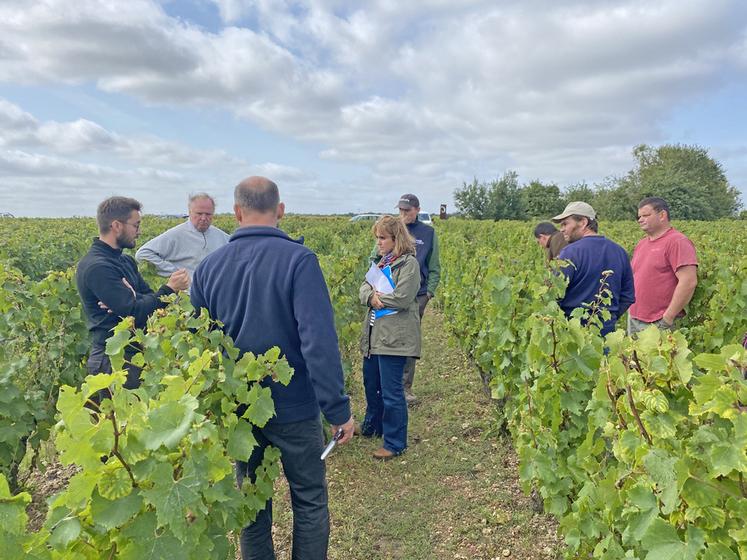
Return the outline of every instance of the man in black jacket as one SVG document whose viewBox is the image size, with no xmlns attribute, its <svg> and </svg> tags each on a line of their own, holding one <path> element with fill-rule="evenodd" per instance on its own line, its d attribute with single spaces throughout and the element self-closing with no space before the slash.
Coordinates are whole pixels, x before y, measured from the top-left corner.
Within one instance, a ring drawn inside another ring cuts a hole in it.
<svg viewBox="0 0 747 560">
<path fill-rule="evenodd" d="M 141 204 L 135 199 L 116 196 L 104 200 L 97 209 L 97 222 L 100 235 L 95 239 L 89 251 L 77 265 L 76 281 L 92 340 L 92 348 L 87 364 L 87 372 L 91 374 L 111 372 L 111 364 L 105 352 L 105 344 L 113 329 L 123 317 L 133 316 L 136 328 L 144 327 L 148 317 L 153 311 L 166 305 L 160 297 L 188 288 L 189 278 L 187 270 L 181 269 L 172 274 L 165 285 L 154 293 L 139 272 L 135 261 L 131 256 L 122 254 L 124 248 L 134 248 L 140 230 L 141 218 Z M 140 369 L 129 364 L 126 388 L 136 388 L 139 384 Z"/>
</svg>

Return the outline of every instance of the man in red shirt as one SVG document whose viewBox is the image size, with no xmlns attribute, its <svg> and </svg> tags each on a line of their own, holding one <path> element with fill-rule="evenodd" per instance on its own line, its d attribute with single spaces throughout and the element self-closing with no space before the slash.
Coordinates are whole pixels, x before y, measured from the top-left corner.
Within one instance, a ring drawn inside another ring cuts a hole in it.
<svg viewBox="0 0 747 560">
<path fill-rule="evenodd" d="M 670 225 L 669 207 L 664 199 L 653 197 L 643 198 L 638 207 L 638 223 L 646 235 L 637 245 L 633 252 L 632 265 L 635 288 L 635 303 L 629 308 L 629 334 L 634 334 L 653 324 L 663 329 L 674 329 L 676 318 L 684 316 L 684 308 L 690 301 L 697 285 L 697 261 L 695 247 L 689 239 Z"/>
</svg>

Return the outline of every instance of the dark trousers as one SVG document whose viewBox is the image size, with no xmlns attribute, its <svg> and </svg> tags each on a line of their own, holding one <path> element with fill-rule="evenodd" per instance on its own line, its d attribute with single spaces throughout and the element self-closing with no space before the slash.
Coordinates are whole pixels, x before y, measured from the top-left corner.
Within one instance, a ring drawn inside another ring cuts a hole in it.
<svg viewBox="0 0 747 560">
<path fill-rule="evenodd" d="M 405 389 L 409 391 L 411 388 L 413 383 L 416 364 L 416 358 L 408 357 L 404 368 L 403 381 Z M 426 307 L 429 301 L 427 294 L 417 295 L 417 299 L 419 306 L 419 313 L 421 321 Z"/>
<path fill-rule="evenodd" d="M 379 355 L 373 355 L 364 358 L 363 367 L 363 376 L 366 399 L 366 412 L 361 428 L 364 435 L 383 435 L 383 447 L 396 454 L 402 453 L 407 446 L 408 411 L 402 381 L 402 374 L 406 359 L 404 356 Z"/>
<path fill-rule="evenodd" d="M 293 513 L 293 560 L 323 560 L 327 558 L 329 531 L 328 497 L 324 463 L 320 458 L 324 446 L 322 426 L 319 418 L 286 424 L 268 424 L 263 428 L 253 428 L 258 445 L 247 462 L 239 461 L 236 465 L 237 483 L 241 485 L 246 476 L 254 483 L 256 468 L 261 464 L 265 448 L 271 444 L 281 450 L 281 460 L 286 478 L 289 483 Z M 242 530 L 240 540 L 241 552 L 243 560 L 275 560 L 275 555 L 271 532 L 272 524 L 272 500 L 269 500 L 265 508 L 257 514 L 256 520 Z"/>
</svg>

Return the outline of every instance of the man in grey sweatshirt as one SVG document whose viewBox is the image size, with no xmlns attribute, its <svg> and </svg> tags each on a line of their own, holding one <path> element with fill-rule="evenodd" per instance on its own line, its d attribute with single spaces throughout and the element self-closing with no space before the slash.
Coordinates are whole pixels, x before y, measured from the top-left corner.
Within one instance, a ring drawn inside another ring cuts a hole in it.
<svg viewBox="0 0 747 560">
<path fill-rule="evenodd" d="M 192 275 L 197 266 L 206 256 L 227 243 L 230 236 L 212 224 L 215 208 L 214 198 L 205 193 L 198 193 L 191 196 L 189 200 L 189 220 L 174 227 L 145 243 L 136 253 L 136 260 L 152 263 L 156 268 L 157 273 L 161 276 L 167 277 L 176 270 L 183 268 L 187 270 L 191 281 Z"/>
</svg>

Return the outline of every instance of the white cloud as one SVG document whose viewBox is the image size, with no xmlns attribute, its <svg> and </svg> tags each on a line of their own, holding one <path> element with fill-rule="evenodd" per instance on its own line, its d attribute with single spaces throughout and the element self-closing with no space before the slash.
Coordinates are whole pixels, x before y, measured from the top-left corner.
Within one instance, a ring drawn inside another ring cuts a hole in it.
<svg viewBox="0 0 747 560">
<path fill-rule="evenodd" d="M 421 2 L 310 0 L 303 2 L 272 0 L 212 0 L 225 26 L 213 33 L 186 19 L 169 16 L 157 2 L 148 0 L 81 0 L 72 5 L 65 0 L 7 0 L 0 5 L 0 82 L 34 84 L 88 84 L 150 104 L 219 107 L 275 134 L 317 144 L 323 161 L 364 165 L 370 175 L 352 180 L 365 192 L 380 193 L 380 183 L 403 181 L 432 186 L 440 196 L 474 176 L 497 176 L 509 166 L 528 178 L 541 177 L 555 181 L 596 180 L 631 168 L 630 147 L 663 140 L 662 126 L 674 108 L 717 91 L 726 83 L 742 81 L 747 74 L 747 5 L 740 0 L 586 1 L 517 0 L 508 2 L 431 0 Z M 11 132 L 3 134 L 0 146 L 25 146 L 36 141 L 57 154 L 73 156 L 96 152 L 154 167 L 174 165 L 182 174 L 190 167 L 240 164 L 222 153 L 199 151 L 154 138 L 126 139 L 89 121 L 35 123 L 26 115 L 0 106 L 0 124 L 8 122 Z M 323 179 L 280 167 L 267 170 L 307 186 Z"/>
<path fill-rule="evenodd" d="M 82 197 L 94 211 L 96 203 L 111 193 L 127 194 L 143 201 L 149 212 L 172 212 L 181 210 L 188 193 L 207 190 L 215 194 L 219 208 L 228 209 L 232 203 L 231 185 L 241 176 L 249 174 L 266 174 L 292 184 L 314 179 L 299 169 L 271 162 L 255 163 L 233 157 L 221 150 L 198 150 L 156 137 L 127 137 L 108 130 L 93 122 L 82 119 L 70 122 L 41 121 L 5 99 L 0 98 L 0 188 L 4 202 L 2 211 L 9 211 L 17 215 L 58 215 L 86 213 L 70 196 Z M 37 196 L 28 196 L 35 191 Z"/>
<path fill-rule="evenodd" d="M 152 136 L 132 138 L 127 138 L 106 129 L 94 122 L 84 119 L 68 122 L 58 122 L 54 121 L 40 122 L 30 114 L 4 99 L 0 98 L 0 126 L 3 130 L 3 135 L 0 139 L 0 147 L 27 147 L 70 156 L 82 156 L 93 153 L 105 154 L 142 165 L 194 167 L 217 165 L 243 166 L 248 163 L 218 150 L 195 150 L 183 144 L 163 140 Z"/>
</svg>

